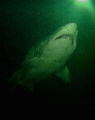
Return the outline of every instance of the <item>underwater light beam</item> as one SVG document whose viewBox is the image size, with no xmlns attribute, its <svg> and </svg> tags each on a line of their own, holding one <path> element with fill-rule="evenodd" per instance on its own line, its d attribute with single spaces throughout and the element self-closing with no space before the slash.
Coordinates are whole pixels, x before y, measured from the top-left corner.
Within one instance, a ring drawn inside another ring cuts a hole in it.
<svg viewBox="0 0 95 120">
<path fill-rule="evenodd" d="M 87 0 L 78 0 L 78 2 L 87 2 Z"/>
</svg>

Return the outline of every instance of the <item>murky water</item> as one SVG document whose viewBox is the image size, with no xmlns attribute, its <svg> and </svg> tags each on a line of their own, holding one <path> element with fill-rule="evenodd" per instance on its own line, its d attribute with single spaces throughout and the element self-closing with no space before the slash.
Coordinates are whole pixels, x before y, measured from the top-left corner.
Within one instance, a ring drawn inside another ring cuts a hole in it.
<svg viewBox="0 0 95 120">
<path fill-rule="evenodd" d="M 95 12 L 95 4 L 94 0 L 91 1 L 91 5 L 90 8 L 77 6 L 75 4 L 73 1 L 65 0 L 59 0 L 61 1 L 53 0 L 45 0 L 47 1 L 40 0 L 30 1 L 32 0 L 24 1 L 20 1 L 16 0 L 13 2 L 10 0 L 6 0 L 6 3 L 1 2 L 0 13 L 0 17 L 1 39 L 1 53 L 0 58 L 1 56 L 2 82 L 3 82 L 2 91 L 6 92 L 2 94 L 6 94 L 7 90 L 6 89 L 8 85 L 7 81 L 21 63 L 25 57 L 29 49 L 35 45 L 35 44 L 43 39 L 48 37 L 50 35 L 60 27 L 68 23 L 70 23 L 75 22 L 78 26 L 78 30 L 77 47 L 68 64 L 68 67 L 71 73 L 72 77 L 71 83 L 70 85 L 66 83 L 60 78 L 53 76 L 50 78 L 35 85 L 35 89 L 32 93 L 22 90 L 18 85 L 10 94 L 14 96 L 16 95 L 21 96 L 27 95 L 28 97 L 32 96 L 34 100 L 35 99 L 36 99 L 40 101 L 47 101 L 51 103 L 81 103 L 93 103 L 94 105 L 95 97 L 95 75 L 94 71 L 95 67 Z"/>
</svg>

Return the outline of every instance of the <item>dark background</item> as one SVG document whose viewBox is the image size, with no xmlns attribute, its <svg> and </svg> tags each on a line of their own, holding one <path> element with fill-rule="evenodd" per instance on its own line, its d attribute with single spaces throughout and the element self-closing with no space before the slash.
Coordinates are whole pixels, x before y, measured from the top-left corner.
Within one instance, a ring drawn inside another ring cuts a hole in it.
<svg viewBox="0 0 95 120">
<path fill-rule="evenodd" d="M 73 1 L 71 0 L 30 0 L 5 0 L 0 2 L 0 56 L 1 80 L 0 78 L 1 84 L 0 83 L 2 94 L 3 96 L 7 96 L 9 97 L 16 98 L 16 99 L 25 97 L 26 99 L 30 98 L 35 101 L 39 103 L 66 104 L 92 104 L 93 109 L 94 108 L 95 94 L 95 74 L 94 70 L 95 66 L 95 14 L 88 11 L 84 8 L 77 8 L 79 7 L 73 5 Z M 8 80 L 14 72 L 16 68 L 22 61 L 25 57 L 28 51 L 36 42 L 41 40 L 53 33 L 54 31 L 63 25 L 64 25 L 71 22 L 76 22 L 78 26 L 78 31 L 79 31 L 78 35 L 77 48 L 70 61 L 68 65 L 72 75 L 72 80 L 71 85 L 69 85 L 64 82 L 59 78 L 55 76 L 52 76 L 51 78 L 41 82 L 36 85 L 34 90 L 32 94 L 23 90 L 17 86 L 12 92 L 8 92 L 8 88 L 10 85 L 8 84 Z M 91 1 L 93 5 L 93 9 L 95 10 L 95 1 L 91 0 Z"/>
</svg>

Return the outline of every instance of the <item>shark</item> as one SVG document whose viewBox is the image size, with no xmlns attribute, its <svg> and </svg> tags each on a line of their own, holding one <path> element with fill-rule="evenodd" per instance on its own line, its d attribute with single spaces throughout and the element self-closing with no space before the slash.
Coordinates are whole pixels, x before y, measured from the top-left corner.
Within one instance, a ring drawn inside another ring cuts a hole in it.
<svg viewBox="0 0 95 120">
<path fill-rule="evenodd" d="M 71 81 L 70 77 L 71 75 L 67 66 L 67 64 L 69 61 L 76 48 L 78 31 L 76 23 L 70 23 L 61 27 L 57 30 L 51 35 L 44 40 L 41 41 L 31 48 L 27 54 L 25 58 L 22 62 L 18 70 L 15 72 L 14 73 L 9 80 L 9 82 L 12 82 L 26 90 L 31 91 L 33 91 L 35 84 L 50 77 L 50 76 L 55 75 L 59 77 L 63 80 L 68 83 L 72 82 Z"/>
</svg>

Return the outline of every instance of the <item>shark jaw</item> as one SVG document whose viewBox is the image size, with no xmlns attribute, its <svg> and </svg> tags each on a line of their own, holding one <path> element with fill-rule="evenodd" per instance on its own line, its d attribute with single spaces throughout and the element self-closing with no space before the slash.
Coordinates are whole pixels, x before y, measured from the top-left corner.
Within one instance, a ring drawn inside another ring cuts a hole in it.
<svg viewBox="0 0 95 120">
<path fill-rule="evenodd" d="M 78 31 L 77 28 L 77 24 L 75 23 L 70 23 L 60 28 L 59 33 L 57 30 L 58 34 L 58 35 L 55 36 L 54 40 L 59 40 L 63 39 L 64 41 L 64 38 L 70 38 L 68 39 L 72 41 L 73 44 L 77 38 L 76 39 Z"/>
<path fill-rule="evenodd" d="M 60 31 L 56 31 L 58 32 L 56 36 L 55 35 L 55 40 L 56 40 L 66 37 L 71 37 L 69 38 L 73 39 L 78 31 L 77 28 L 77 24 L 75 23 L 70 23 L 66 25 L 61 27 L 59 30 Z"/>
</svg>

